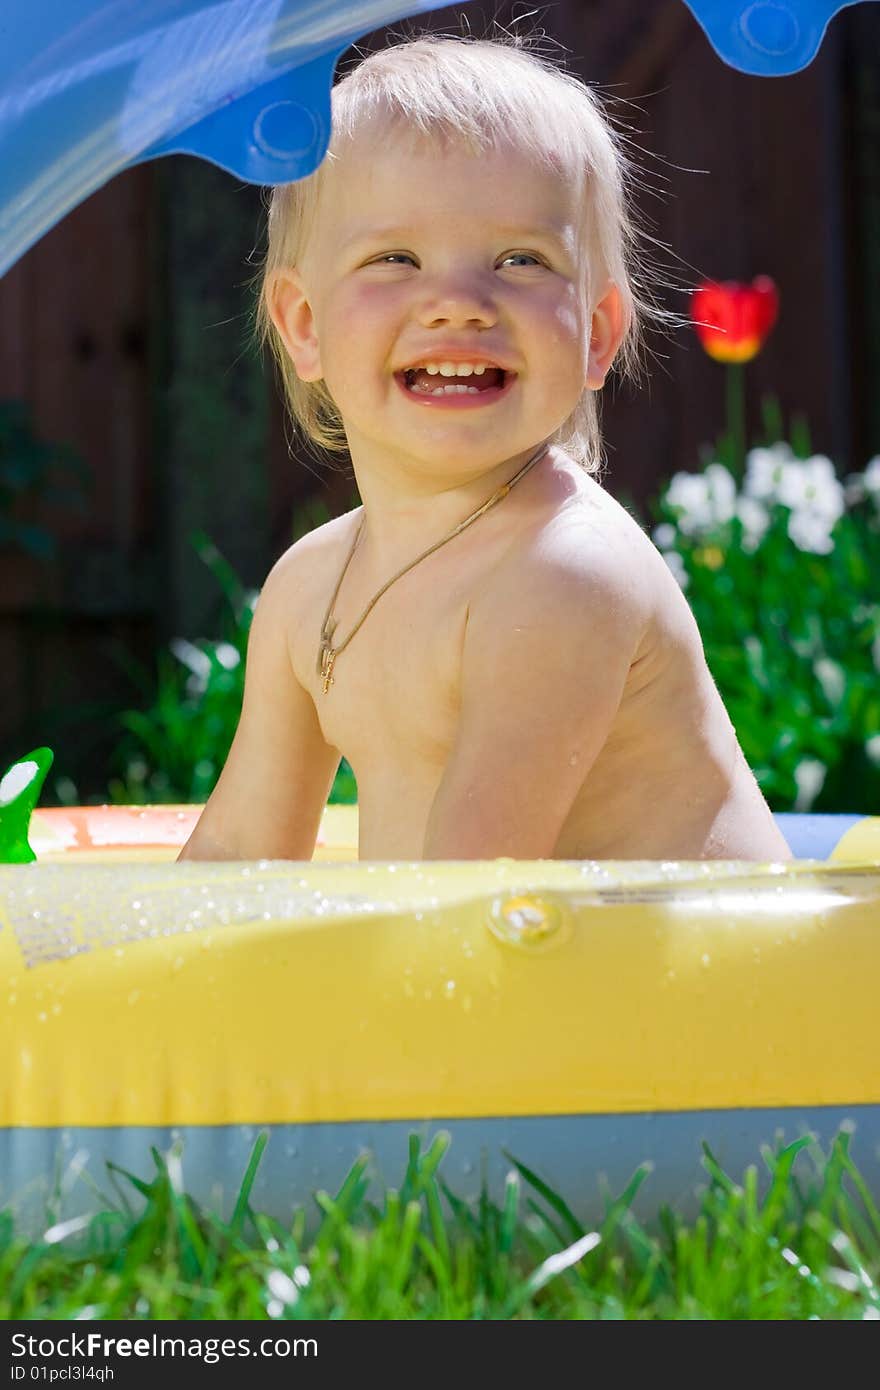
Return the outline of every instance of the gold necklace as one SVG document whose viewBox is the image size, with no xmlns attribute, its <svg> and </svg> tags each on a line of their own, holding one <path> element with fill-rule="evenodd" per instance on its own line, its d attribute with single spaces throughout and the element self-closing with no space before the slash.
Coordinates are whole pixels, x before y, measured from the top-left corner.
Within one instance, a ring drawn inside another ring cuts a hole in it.
<svg viewBox="0 0 880 1390">
<path fill-rule="evenodd" d="M 344 641 L 334 648 L 332 641 L 337 625 L 331 615 L 343 580 L 362 535 L 366 519 L 363 515 L 353 544 L 332 595 L 321 629 L 317 666 L 318 673 L 323 679 L 323 693 L 327 693 L 334 682 L 333 671 L 336 659 L 352 639 L 378 600 L 395 582 L 429 555 L 460 533 L 506 496 L 515 485 L 538 461 L 547 450 L 545 442 L 511 480 L 499 487 L 489 499 L 443 538 L 421 554 L 392 577 L 374 596 Z"/>
</svg>

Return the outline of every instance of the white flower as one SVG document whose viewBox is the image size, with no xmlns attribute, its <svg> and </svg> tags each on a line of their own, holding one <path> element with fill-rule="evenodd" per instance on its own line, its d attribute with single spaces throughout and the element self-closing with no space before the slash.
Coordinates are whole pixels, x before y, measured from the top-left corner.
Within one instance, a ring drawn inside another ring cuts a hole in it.
<svg viewBox="0 0 880 1390">
<path fill-rule="evenodd" d="M 210 675 L 211 665 L 209 656 L 187 639 L 175 638 L 170 641 L 170 649 L 180 662 L 185 665 L 197 676 L 207 679 Z"/>
<path fill-rule="evenodd" d="M 680 472 L 673 475 L 664 497 L 668 505 L 679 510 L 678 528 L 684 535 L 697 536 L 730 520 L 734 513 L 736 487 L 732 474 L 721 464 L 716 462 L 709 465 L 701 475 Z"/>
<path fill-rule="evenodd" d="M 880 493 L 880 454 L 871 460 L 866 467 L 863 477 L 865 489 L 870 493 L 876 496 Z"/>
<path fill-rule="evenodd" d="M 851 507 L 856 505 L 862 501 L 866 495 L 866 491 L 862 474 L 855 473 L 847 476 L 844 481 L 844 495 L 847 506 Z"/>
<path fill-rule="evenodd" d="M 670 523 L 662 523 L 655 528 L 653 532 L 653 541 L 656 547 L 661 550 L 671 549 L 674 547 L 677 536 L 676 528 Z"/>
<path fill-rule="evenodd" d="M 795 778 L 798 790 L 794 806 L 794 812 L 809 812 L 824 783 L 826 774 L 826 768 L 824 764 L 815 759 L 805 758 L 798 765 L 795 771 Z"/>
<path fill-rule="evenodd" d="M 854 506 L 861 502 L 869 495 L 880 508 L 880 454 L 869 461 L 863 474 L 855 473 L 848 475 L 844 482 L 844 488 L 845 498 L 848 506 Z"/>
<path fill-rule="evenodd" d="M 707 467 L 704 475 L 709 485 L 710 496 L 715 518 L 720 523 L 727 523 L 733 517 L 737 493 L 735 480 L 729 470 L 723 464 L 715 462 Z"/>
<path fill-rule="evenodd" d="M 196 695 L 203 693 L 207 687 L 211 671 L 211 663 L 208 655 L 185 638 L 173 638 L 169 644 L 172 652 L 183 665 L 187 666 L 192 673 L 186 684 L 186 693 Z"/>
<path fill-rule="evenodd" d="M 744 492 L 752 498 L 771 501 L 776 499 L 778 486 L 785 467 L 794 457 L 791 447 L 785 442 L 779 442 L 767 448 L 756 448 L 749 451 L 746 458 L 746 476 L 744 482 Z"/>
<path fill-rule="evenodd" d="M 790 513 L 787 528 L 789 537 L 801 551 L 817 554 L 828 554 L 833 551 L 834 545 L 831 535 L 831 528 L 824 517 L 807 511 Z"/>
<path fill-rule="evenodd" d="M 869 761 L 875 766 L 880 768 L 880 733 L 869 737 L 866 741 L 865 748 Z"/>
<path fill-rule="evenodd" d="M 736 513 L 743 527 L 743 548 L 752 553 L 757 547 L 770 524 L 770 519 L 768 511 L 762 503 L 754 497 L 743 495 L 738 500 L 736 506 Z"/>
<path fill-rule="evenodd" d="M 845 511 L 844 491 L 836 476 L 833 464 L 826 456 L 816 455 L 807 460 L 791 462 L 783 468 L 777 491 L 778 502 L 794 511 L 805 510 L 827 518 L 832 526 Z"/>
<path fill-rule="evenodd" d="M 235 669 L 239 664 L 241 659 L 240 652 L 231 644 L 227 642 L 220 642 L 215 645 L 215 656 L 220 665 L 229 670 Z"/>
<path fill-rule="evenodd" d="M 665 495 L 666 503 L 671 507 L 680 510 L 681 514 L 678 522 L 679 528 L 684 534 L 691 535 L 709 524 L 710 518 L 707 484 L 703 475 L 678 472 L 671 479 Z"/>
<path fill-rule="evenodd" d="M 679 585 L 683 590 L 687 588 L 689 583 L 689 576 L 686 571 L 682 557 L 678 552 L 674 551 L 662 552 L 662 557 L 674 576 Z"/>
<path fill-rule="evenodd" d="M 840 704 L 844 695 L 846 683 L 845 674 L 841 666 L 830 658 L 826 657 L 819 657 L 814 664 L 814 672 L 831 707 L 835 710 Z"/>
</svg>

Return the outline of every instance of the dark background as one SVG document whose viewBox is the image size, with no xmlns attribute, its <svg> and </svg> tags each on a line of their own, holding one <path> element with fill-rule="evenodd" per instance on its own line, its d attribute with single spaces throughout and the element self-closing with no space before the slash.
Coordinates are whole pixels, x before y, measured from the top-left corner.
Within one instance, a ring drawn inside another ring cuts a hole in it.
<svg viewBox="0 0 880 1390">
<path fill-rule="evenodd" d="M 250 339 L 251 285 L 265 241 L 261 192 L 192 157 L 173 156 L 127 171 L 66 218 L 0 281 L 0 398 L 27 401 L 40 439 L 72 445 L 92 474 L 88 504 L 81 512 L 32 504 L 26 514 L 57 537 L 57 554 L 47 562 L 0 545 L 0 764 L 6 765 L 40 742 L 56 747 L 56 772 L 73 778 L 83 800 L 106 786 L 116 709 L 142 702 L 124 666 L 123 652 L 151 670 L 156 650 L 173 636 L 216 636 L 221 597 L 188 540 L 195 527 L 205 530 L 249 586 L 258 588 L 273 561 L 325 506 L 332 513 L 355 504 L 351 470 L 329 469 L 289 436 L 272 370 L 258 358 Z M 631 106 L 617 108 L 632 126 L 647 184 L 639 200 L 656 236 L 673 248 L 660 261 L 677 286 L 663 297 L 667 307 L 687 313 L 686 286 L 703 276 L 747 280 L 769 273 L 781 289 L 781 318 L 765 349 L 747 370 L 750 426 L 760 430 L 760 395 L 772 391 L 786 412 L 806 415 L 814 448 L 832 456 L 842 477 L 880 450 L 880 5 L 856 4 L 835 17 L 816 60 L 801 74 L 773 80 L 746 76 L 724 65 L 681 0 L 561 0 L 524 23 L 565 45 L 570 69 Z M 650 525 L 650 502 L 671 472 L 700 467 L 700 446 L 716 438 L 724 420 L 724 374 L 685 327 L 668 338 L 652 337 L 651 381 L 641 388 L 606 392 L 604 417 L 609 466 L 604 484 Z M 384 46 L 389 33 L 428 28 L 459 34 L 463 14 L 477 36 L 493 18 L 509 28 L 525 6 L 467 4 L 402 22 L 361 39 L 361 51 Z"/>
</svg>

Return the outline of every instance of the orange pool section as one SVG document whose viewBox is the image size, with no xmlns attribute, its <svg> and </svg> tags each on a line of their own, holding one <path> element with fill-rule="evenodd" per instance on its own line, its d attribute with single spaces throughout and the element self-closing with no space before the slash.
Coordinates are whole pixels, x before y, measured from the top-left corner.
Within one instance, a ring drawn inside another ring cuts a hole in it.
<svg viewBox="0 0 880 1390">
<path fill-rule="evenodd" d="M 39 862 L 75 858 L 78 862 L 124 858 L 160 862 L 174 860 L 194 828 L 202 809 L 199 805 L 139 806 L 84 806 L 40 809 L 33 812 L 29 840 Z M 358 859 L 358 812 L 356 806 L 335 805 L 326 807 L 319 831 L 314 858 L 316 862 L 344 862 Z"/>
</svg>

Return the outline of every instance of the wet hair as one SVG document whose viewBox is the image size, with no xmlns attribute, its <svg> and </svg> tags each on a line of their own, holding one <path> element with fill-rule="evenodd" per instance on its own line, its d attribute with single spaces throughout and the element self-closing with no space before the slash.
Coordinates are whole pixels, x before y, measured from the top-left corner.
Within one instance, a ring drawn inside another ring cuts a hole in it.
<svg viewBox="0 0 880 1390">
<path fill-rule="evenodd" d="M 615 127 L 595 91 L 553 59 L 537 51 L 537 38 L 503 31 L 499 37 L 477 38 L 423 32 L 360 60 L 332 89 L 332 135 L 326 158 L 312 176 L 268 191 L 268 249 L 260 271 L 254 326 L 259 340 L 276 358 L 290 414 L 306 438 L 332 457 L 348 453 L 343 421 L 324 381 L 304 382 L 299 377 L 268 311 L 268 282 L 274 271 L 298 265 L 305 255 L 327 171 L 366 129 L 404 131 L 448 147 L 449 143 L 475 154 L 514 142 L 547 168 L 568 170 L 581 179 L 584 236 L 589 250 L 590 286 L 613 279 L 621 295 L 626 330 L 613 368 L 623 377 L 638 378 L 643 370 L 643 325 L 650 320 L 659 325 L 676 317 L 656 303 L 652 290 L 655 278 L 641 245 L 642 232 L 632 197 L 638 171 L 624 150 L 625 138 Z M 550 439 L 591 474 L 601 471 L 599 393 L 586 387 L 571 413 Z"/>
</svg>

